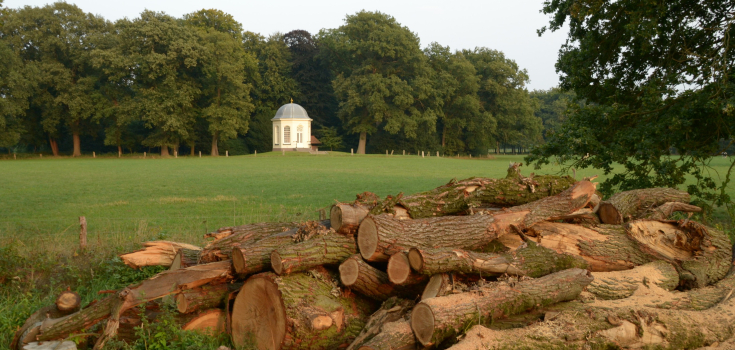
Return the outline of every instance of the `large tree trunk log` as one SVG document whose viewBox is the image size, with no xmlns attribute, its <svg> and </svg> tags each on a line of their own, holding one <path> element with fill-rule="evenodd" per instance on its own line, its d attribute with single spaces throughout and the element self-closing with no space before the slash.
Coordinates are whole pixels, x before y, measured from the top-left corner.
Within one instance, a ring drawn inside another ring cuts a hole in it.
<svg viewBox="0 0 735 350">
<path fill-rule="evenodd" d="M 15 333 L 12 341 L 10 345 L 10 349 L 15 350 L 22 350 L 23 345 L 36 340 L 36 336 L 40 333 L 40 327 L 43 321 L 49 318 L 53 319 L 62 317 L 66 315 L 65 313 L 58 310 L 56 304 L 55 304 L 41 308 L 30 316 L 28 318 L 25 322 Z"/>
<path fill-rule="evenodd" d="M 616 194 L 607 200 L 600 203 L 598 214 L 602 222 L 606 224 L 621 224 L 630 220 L 642 217 L 644 213 L 667 202 L 677 202 L 688 203 L 690 200 L 690 196 L 687 192 L 669 188 L 650 188 L 627 191 Z"/>
<path fill-rule="evenodd" d="M 444 185 L 432 190 L 407 196 L 397 196 L 395 204 L 405 208 L 412 219 L 435 217 L 463 213 L 467 211 L 472 207 L 511 207 L 525 204 L 558 194 L 572 186 L 576 181 L 567 175 L 563 177 L 547 175 L 526 178 L 519 176 L 501 179 L 479 178 L 471 178 L 458 181 L 454 180 Z"/>
<path fill-rule="evenodd" d="M 181 268 L 184 268 L 196 265 L 200 263 L 200 258 L 201 250 L 179 249 L 174 258 L 169 268 L 169 269 L 173 270 Z"/>
<path fill-rule="evenodd" d="M 435 248 L 446 247 L 469 249 L 479 249 L 512 230 L 519 230 L 531 226 L 535 223 L 571 213 L 585 206 L 595 191 L 595 186 L 588 181 L 581 181 L 558 195 L 546 198 L 492 215 L 452 216 L 411 220 L 396 220 L 384 215 L 375 216 L 371 215 L 364 219 L 358 231 L 358 246 L 361 254 L 367 261 L 387 261 L 390 255 L 400 252 L 404 252 L 413 247 L 431 247 Z"/>
<path fill-rule="evenodd" d="M 342 284 L 354 291 L 369 298 L 380 301 L 384 301 L 394 296 L 404 297 L 408 299 L 412 299 L 421 294 L 423 289 L 423 284 L 407 285 L 396 285 L 391 283 L 387 274 L 371 266 L 364 261 L 359 254 L 355 254 L 343 262 L 339 267 L 340 277 Z"/>
<path fill-rule="evenodd" d="M 403 320 L 399 320 L 394 322 L 389 322 L 382 326 L 381 332 L 357 349 L 359 350 L 415 350 L 417 347 L 416 337 L 412 331 L 409 321 Z"/>
<path fill-rule="evenodd" d="M 125 264 L 133 268 L 139 268 L 145 266 L 171 266 L 175 256 L 180 249 L 187 251 L 186 255 L 198 255 L 202 248 L 190 244 L 167 241 L 151 241 L 143 243 L 144 249 L 130 253 L 119 255 Z"/>
<path fill-rule="evenodd" d="M 691 310 L 704 310 L 714 306 L 728 297 L 732 296 L 733 290 L 735 290 L 735 266 L 727 276 L 713 285 L 702 288 L 698 288 L 682 292 L 661 293 L 661 297 L 646 305 L 660 308 L 668 309 Z"/>
<path fill-rule="evenodd" d="M 215 336 L 226 333 L 226 312 L 221 309 L 211 309 L 196 314 L 196 316 L 188 322 L 182 326 L 182 330 L 195 331 L 212 336 Z"/>
<path fill-rule="evenodd" d="M 681 279 L 680 284 L 688 288 L 694 286 L 699 287 L 716 282 L 723 278 L 729 270 L 732 259 L 730 241 L 724 233 L 691 221 L 667 222 L 648 220 L 638 220 L 622 226 L 614 225 L 603 225 L 588 228 L 583 226 L 560 223 L 542 222 L 531 227 L 526 233 L 530 238 L 541 246 L 554 250 L 558 253 L 579 256 L 587 262 L 588 269 L 594 272 L 601 272 L 627 270 L 640 265 L 658 260 L 664 260 L 677 266 Z"/>
<path fill-rule="evenodd" d="M 651 300 L 647 298 L 638 299 L 634 296 L 626 299 L 624 304 L 619 301 L 599 301 L 591 305 L 575 302 L 557 305 L 563 310 L 553 312 L 554 316 L 526 327 L 507 330 L 491 330 L 478 326 L 469 330 L 464 340 L 449 349 L 454 350 L 494 349 L 536 349 L 597 348 L 601 349 L 614 348 L 636 349 L 641 348 L 670 349 L 693 349 L 717 344 L 731 339 L 735 334 L 735 311 L 735 298 L 729 296 L 713 307 L 703 311 L 668 310 L 645 306 Z"/>
<path fill-rule="evenodd" d="M 450 273 L 440 273 L 431 276 L 424 289 L 421 295 L 421 300 L 422 300 L 464 292 L 458 288 L 466 287 L 470 284 L 476 283 L 481 279 L 475 275 L 469 275 Z"/>
<path fill-rule="evenodd" d="M 232 332 L 234 345 L 239 348 L 245 345 L 246 341 L 251 340 L 257 349 L 279 350 L 284 349 L 333 349 L 349 345 L 363 327 L 374 306 L 357 295 L 337 292 L 336 283 L 325 269 L 318 268 L 305 273 L 298 273 L 285 276 L 279 276 L 272 273 L 264 273 L 252 276 L 246 281 L 235 300 L 232 313 Z"/>
<path fill-rule="evenodd" d="M 642 219 L 659 220 L 665 220 L 669 219 L 674 212 L 686 212 L 691 213 L 696 212 L 700 212 L 703 210 L 701 208 L 696 206 L 684 203 L 678 202 L 667 202 L 657 207 L 650 209 L 642 214 L 640 218 Z"/>
<path fill-rule="evenodd" d="M 393 297 L 383 302 L 379 310 L 372 314 L 359 334 L 346 350 L 355 350 L 361 347 L 365 343 L 370 340 L 378 334 L 382 332 L 383 326 L 388 323 L 402 320 L 411 310 L 416 303 L 411 300 L 401 299 Z M 409 324 L 408 331 L 412 334 Z"/>
<path fill-rule="evenodd" d="M 592 272 L 594 279 L 587 288 L 587 291 L 593 294 L 597 299 L 622 299 L 632 296 L 642 285 L 655 285 L 665 290 L 672 290 L 679 285 L 679 275 L 675 267 L 669 263 L 661 260 L 657 260 L 634 268 L 630 270 L 610 272 Z"/>
<path fill-rule="evenodd" d="M 263 223 L 251 224 L 234 227 L 227 227 L 219 229 L 217 232 L 222 238 L 209 243 L 203 250 L 201 256 L 201 261 L 205 263 L 210 262 L 230 259 L 232 250 L 250 245 L 264 238 L 294 229 L 299 223 L 286 222 L 288 223 Z"/>
<path fill-rule="evenodd" d="M 223 283 L 221 284 L 205 285 L 197 288 L 184 290 L 177 294 L 175 299 L 177 311 L 182 314 L 191 313 L 197 311 L 215 308 L 223 307 L 229 294 L 239 289 L 243 283 Z"/>
<path fill-rule="evenodd" d="M 490 288 L 483 288 L 481 293 L 465 293 L 428 299 L 422 301 L 414 307 L 411 316 L 411 327 L 419 342 L 425 346 L 438 345 L 449 337 L 456 336 L 460 330 L 474 324 L 482 323 L 483 318 L 487 323 L 493 319 L 522 312 L 536 307 L 575 299 L 592 280 L 590 273 L 586 270 L 576 269 L 570 269 L 536 279 L 518 282 L 513 286 L 506 284 L 498 284 Z"/>
<path fill-rule="evenodd" d="M 317 236 L 303 242 L 284 245 L 274 250 L 270 256 L 270 260 L 273 271 L 280 275 L 307 270 L 317 266 L 326 265 L 335 265 L 339 264 L 352 255 L 357 253 L 355 239 L 353 236 L 346 236 L 334 233 L 325 235 Z"/>
<path fill-rule="evenodd" d="M 98 349 L 102 347 L 107 338 L 115 336 L 119 322 L 120 315 L 130 308 L 183 290 L 195 288 L 214 281 L 222 283 L 231 279 L 231 262 L 227 261 L 195 266 L 183 269 L 165 271 L 137 285 L 126 288 L 116 294 L 79 311 L 64 317 L 55 319 L 48 319 L 43 322 L 38 340 L 55 340 L 63 338 L 72 333 L 87 328 L 108 317 L 109 318 L 105 331 L 94 347 Z"/>
<path fill-rule="evenodd" d="M 271 255 L 274 250 L 282 246 L 294 243 L 294 239 L 297 229 L 292 230 L 268 237 L 246 246 L 234 248 L 231 253 L 233 262 L 234 271 L 239 275 L 246 275 L 260 272 L 265 270 L 271 268 Z"/>
</svg>

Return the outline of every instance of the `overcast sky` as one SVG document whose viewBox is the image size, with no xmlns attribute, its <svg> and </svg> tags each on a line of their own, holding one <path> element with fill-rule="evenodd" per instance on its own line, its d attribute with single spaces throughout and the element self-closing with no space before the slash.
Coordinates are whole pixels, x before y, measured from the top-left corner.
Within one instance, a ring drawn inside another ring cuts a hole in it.
<svg viewBox="0 0 735 350">
<path fill-rule="evenodd" d="M 558 85 L 558 77 L 554 68 L 559 48 L 566 38 L 566 31 L 547 33 L 539 38 L 535 31 L 548 23 L 548 17 L 540 13 L 543 0 L 428 0 L 416 1 L 394 0 L 353 1 L 315 0 L 254 1 L 214 0 L 203 1 L 183 0 L 68 0 L 88 12 L 92 12 L 112 21 L 125 17 L 134 18 L 145 9 L 164 12 L 176 17 L 205 8 L 215 8 L 231 14 L 243 25 L 244 29 L 266 35 L 278 32 L 285 33 L 295 29 L 302 29 L 315 33 L 324 28 L 335 28 L 343 24 L 344 16 L 361 10 L 380 11 L 394 16 L 398 22 L 419 35 L 423 47 L 435 41 L 454 50 L 482 46 L 502 51 L 522 68 L 527 68 L 531 81 L 528 89 L 547 89 Z M 26 6 L 41 6 L 54 1 L 47 0 L 6 0 L 4 6 L 14 8 Z"/>
</svg>

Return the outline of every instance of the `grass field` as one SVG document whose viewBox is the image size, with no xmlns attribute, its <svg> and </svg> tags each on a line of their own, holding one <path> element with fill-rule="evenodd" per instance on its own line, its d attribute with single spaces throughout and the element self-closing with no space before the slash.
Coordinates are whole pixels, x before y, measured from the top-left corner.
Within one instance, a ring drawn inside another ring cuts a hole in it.
<svg viewBox="0 0 735 350">
<path fill-rule="evenodd" d="M 118 158 L 45 159 L 0 160 L 0 315 L 0 349 L 6 349 L 12 331 L 33 311 L 49 302 L 58 290 L 70 286 L 82 292 L 86 302 L 95 297 L 97 290 L 117 288 L 158 271 L 131 271 L 112 258 L 116 253 L 136 248 L 140 241 L 163 238 L 204 245 L 203 234 L 221 227 L 255 222 L 317 219 L 319 208 L 328 208 L 335 200 L 351 201 L 358 192 L 370 191 L 380 195 L 420 192 L 439 186 L 454 178 L 481 177 L 504 177 L 509 161 L 523 162 L 522 156 L 499 156 L 492 159 L 463 159 L 428 157 L 371 155 L 360 156 L 338 153 L 317 156 L 303 153 L 275 154 L 267 153 L 254 156 L 155 159 L 138 157 Z M 89 251 L 78 252 L 78 216 L 85 216 L 89 226 Z M 730 164 L 728 159 L 714 158 L 711 163 L 712 171 L 724 174 Z M 558 173 L 560 166 L 550 166 L 539 170 L 524 168 L 523 175 Z M 577 172 L 577 178 L 598 174 L 603 181 L 605 176 L 597 171 L 589 169 Z"/>
</svg>

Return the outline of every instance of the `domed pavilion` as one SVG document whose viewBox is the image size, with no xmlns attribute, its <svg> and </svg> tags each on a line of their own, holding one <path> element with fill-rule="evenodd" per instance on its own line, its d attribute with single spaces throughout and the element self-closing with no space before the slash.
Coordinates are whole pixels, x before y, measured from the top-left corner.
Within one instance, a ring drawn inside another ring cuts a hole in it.
<svg viewBox="0 0 735 350">
<path fill-rule="evenodd" d="M 304 108 L 291 100 L 291 102 L 280 107 L 272 119 L 273 125 L 273 151 L 296 151 L 309 152 L 312 148 L 313 143 L 315 148 L 319 141 L 311 136 L 311 124 L 312 120 Z"/>
</svg>

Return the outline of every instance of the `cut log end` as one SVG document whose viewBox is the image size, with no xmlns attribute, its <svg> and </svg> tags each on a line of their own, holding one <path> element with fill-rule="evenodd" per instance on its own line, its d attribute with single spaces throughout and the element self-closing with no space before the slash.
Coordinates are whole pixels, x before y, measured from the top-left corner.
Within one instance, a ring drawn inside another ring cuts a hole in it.
<svg viewBox="0 0 735 350">
<path fill-rule="evenodd" d="M 613 224 L 618 225 L 623 223 L 623 219 L 621 214 L 615 207 L 615 206 L 609 203 L 605 202 L 601 202 L 599 206 L 598 213 L 598 217 L 599 215 L 601 221 L 606 224 Z"/>
<path fill-rule="evenodd" d="M 434 317 L 433 312 L 430 307 L 425 304 L 417 304 L 414 308 L 411 314 L 411 326 L 417 339 L 422 345 L 427 346 L 431 345 L 431 341 L 434 331 Z"/>
<path fill-rule="evenodd" d="M 375 256 L 378 245 L 378 241 L 377 228 L 375 222 L 372 218 L 368 217 L 363 220 L 358 229 L 358 237 L 357 242 L 360 253 L 364 259 L 370 261 L 375 259 L 374 254 Z"/>
<path fill-rule="evenodd" d="M 178 294 L 176 297 L 176 303 L 177 311 L 181 313 L 186 313 L 188 309 L 188 301 L 184 294 Z"/>
<path fill-rule="evenodd" d="M 436 274 L 432 275 L 423 292 L 420 300 L 424 300 L 436 297 L 439 293 L 444 283 L 444 278 L 443 274 Z"/>
<path fill-rule="evenodd" d="M 348 259 L 339 266 L 340 278 L 341 282 L 346 286 L 350 286 L 354 284 L 357 280 L 359 273 L 359 264 L 356 260 L 352 259 Z"/>
<path fill-rule="evenodd" d="M 236 248 L 232 250 L 232 262 L 235 272 L 239 274 L 240 273 L 245 269 L 246 265 L 245 258 L 241 250 L 237 248 Z"/>
<path fill-rule="evenodd" d="M 399 285 L 405 283 L 411 273 L 411 269 L 407 255 L 403 253 L 398 253 L 391 256 L 388 263 L 387 267 L 387 271 L 389 279 L 391 283 Z"/>
<path fill-rule="evenodd" d="M 409 263 L 411 268 L 415 271 L 420 272 L 423 268 L 424 263 L 423 258 L 420 251 L 419 250 L 415 248 L 411 248 L 409 251 L 408 256 Z"/>
<path fill-rule="evenodd" d="M 78 310 L 81 304 L 81 299 L 78 293 L 70 291 L 65 291 L 60 294 L 56 301 L 56 306 L 59 311 L 69 313 Z"/>
<path fill-rule="evenodd" d="M 192 330 L 212 336 L 225 333 L 226 313 L 222 310 L 218 309 L 214 309 L 201 313 L 182 327 L 183 330 Z"/>
<path fill-rule="evenodd" d="M 271 266 L 274 272 L 277 274 L 281 275 L 283 271 L 283 266 L 281 257 L 278 251 L 274 250 L 271 254 L 270 260 L 271 262 Z"/>
<path fill-rule="evenodd" d="M 342 220 L 342 211 L 339 205 L 333 205 L 330 211 L 330 220 L 331 226 L 336 229 L 335 230 L 339 231 L 342 226 L 343 221 Z"/>
<path fill-rule="evenodd" d="M 255 276 L 251 278 L 244 284 L 235 300 L 232 311 L 232 337 L 234 345 L 238 348 L 243 347 L 248 341 L 252 341 L 258 349 L 276 350 L 280 349 L 286 333 L 286 317 L 285 308 L 277 284 L 268 278 Z"/>
</svg>

